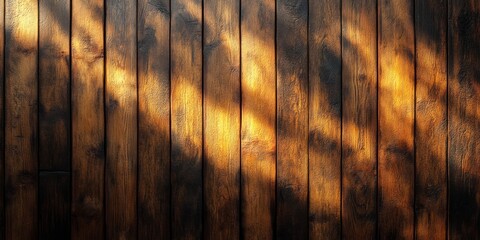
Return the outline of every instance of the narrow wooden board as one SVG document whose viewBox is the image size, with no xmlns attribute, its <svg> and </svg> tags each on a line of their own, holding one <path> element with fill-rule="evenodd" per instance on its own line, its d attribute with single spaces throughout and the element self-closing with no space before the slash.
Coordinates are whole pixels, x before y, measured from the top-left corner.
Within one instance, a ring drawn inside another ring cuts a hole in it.
<svg viewBox="0 0 480 240">
<path fill-rule="evenodd" d="M 171 35 L 171 131 L 172 150 L 171 154 L 172 211 L 172 239 L 202 239 L 202 207 L 203 203 L 202 186 L 202 79 L 202 0 L 172 0 L 171 5 L 172 12 Z"/>
<path fill-rule="evenodd" d="M 169 77 L 170 71 L 169 46 L 170 8 L 168 0 L 153 1 L 149 0 L 140 0 L 138 4 L 138 97 L 138 132 L 139 136 L 138 149 L 138 235 L 139 239 L 170 239 L 170 234 L 170 113 L 170 81 Z M 132 80 L 134 81 L 135 72 L 132 67 Z M 135 25 L 131 25 L 127 20 L 129 28 L 134 29 Z M 131 58 L 133 64 L 135 59 Z"/>
<path fill-rule="evenodd" d="M 310 239 L 341 239 L 341 234 L 341 109 L 341 89 L 342 85 L 341 70 L 341 2 L 333 0 L 325 1 L 309 1 L 309 8 L 309 105 L 309 228 Z"/>
<path fill-rule="evenodd" d="M 6 127 L 5 132 L 5 212 L 6 233 L 5 239 L 37 239 L 38 229 L 37 185 L 38 181 L 38 95 L 37 91 L 38 57 L 38 0 L 8 0 L 4 3 L 6 8 L 5 27 L 5 108 L 6 109 L 5 122 Z"/>
<path fill-rule="evenodd" d="M 137 9 L 135 0 L 106 0 L 106 7 L 106 88 L 105 92 L 106 104 L 106 179 L 105 183 L 106 211 L 106 239 L 133 239 L 137 237 L 137 76 L 137 59 L 136 24 Z"/>
<path fill-rule="evenodd" d="M 240 183 L 240 41 L 239 23 L 240 5 L 239 0 L 204 0 L 203 70 L 204 86 L 204 172 L 204 239 L 240 239 L 240 211 L 239 207 Z"/>
<path fill-rule="evenodd" d="M 308 108 L 308 47 L 307 42 L 308 0 L 277 0 L 277 26 L 276 45 L 277 57 L 277 170 L 276 197 L 277 203 L 276 236 L 281 239 L 306 239 L 308 235 Z"/>
<path fill-rule="evenodd" d="M 39 184 L 38 189 L 39 193 L 39 239 L 70 239 L 71 234 L 70 233 L 71 226 L 70 221 L 70 196 L 71 198 L 70 189 L 70 172 L 65 172 L 39 172 Z"/>
<path fill-rule="evenodd" d="M 415 156 L 416 167 L 415 178 L 415 235 L 417 239 L 446 239 L 447 207 L 447 177 L 446 173 L 447 165 L 446 153 L 447 143 L 447 59 L 446 55 L 447 45 L 446 38 L 447 32 L 447 1 L 429 0 L 415 0 L 415 6 L 416 72 L 415 147 L 416 151 Z"/>
<path fill-rule="evenodd" d="M 70 171 L 70 142 L 71 138 L 70 133 L 70 1 L 46 0 L 39 0 L 39 68 L 39 170 L 57 170 Z"/>
<path fill-rule="evenodd" d="M 480 2 L 476 0 L 457 0 L 449 2 L 448 51 L 448 165 L 449 211 L 449 239 L 480 239 L 479 223 L 480 219 L 480 122 L 480 18 Z"/>
<path fill-rule="evenodd" d="M 367 1 L 345 0 L 342 5 L 342 108 L 342 220 L 343 238 L 348 239 L 356 238 L 363 239 L 372 239 L 376 238 L 377 214 L 377 181 L 376 177 L 377 171 L 377 44 L 376 5 L 375 1 Z"/>
<path fill-rule="evenodd" d="M 241 236 L 246 239 L 273 239 L 275 231 L 274 221 L 275 217 L 275 186 L 276 152 L 276 131 L 275 127 L 276 113 L 276 90 L 275 47 L 275 0 L 242 0 L 241 5 L 241 92 L 242 97 L 241 106 L 241 173 Z"/>
<path fill-rule="evenodd" d="M 413 0 L 381 0 L 378 4 L 378 30 L 379 94 L 378 98 L 379 130 L 378 189 L 379 193 L 378 202 L 378 238 L 397 239 L 412 239 L 414 235 L 414 123 L 415 104 L 414 31 Z"/>
<path fill-rule="evenodd" d="M 5 105 L 5 74 L 4 70 L 5 64 L 5 50 L 4 46 L 5 42 L 5 31 L 0 31 L 0 238 L 5 238 L 5 200 L 4 196 L 5 192 L 5 110 L 6 112 Z M 0 1 L 0 29 L 5 29 L 5 1 Z"/>
<path fill-rule="evenodd" d="M 104 193 L 105 142 L 104 107 L 104 0 L 72 0 L 71 46 L 72 54 L 71 78 L 72 82 L 71 96 L 72 106 L 72 179 L 72 239 L 103 239 L 105 226 Z"/>
</svg>

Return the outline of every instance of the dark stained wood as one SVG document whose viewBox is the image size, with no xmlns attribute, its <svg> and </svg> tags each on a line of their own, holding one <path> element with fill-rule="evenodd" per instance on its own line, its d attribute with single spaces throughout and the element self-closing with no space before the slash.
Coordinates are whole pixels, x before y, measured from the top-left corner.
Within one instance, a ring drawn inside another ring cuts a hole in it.
<svg viewBox="0 0 480 240">
<path fill-rule="evenodd" d="M 341 86 L 342 82 L 341 73 L 341 2 L 334 0 L 326 1 L 309 1 L 309 114 L 309 233 L 310 239 L 341 239 L 341 234 L 341 110 Z"/>
<path fill-rule="evenodd" d="M 273 239 L 275 230 L 274 222 L 275 216 L 275 178 L 276 150 L 275 123 L 276 105 L 275 84 L 276 80 L 275 65 L 275 0 L 242 0 L 241 5 L 241 57 L 242 61 L 241 68 L 241 90 L 242 98 L 241 105 L 242 109 L 241 120 L 241 229 L 241 236 L 246 239 Z"/>
<path fill-rule="evenodd" d="M 170 234 L 170 100 L 170 71 L 169 46 L 170 8 L 168 0 L 143 0 L 138 2 L 138 102 L 139 140 L 138 147 L 138 239 L 170 239 Z M 135 70 L 132 66 L 131 72 L 132 84 L 135 79 Z M 129 25 L 128 30 L 136 27 L 127 21 L 125 23 Z M 133 65 L 135 58 L 128 58 Z M 134 7 L 135 0 L 128 4 Z M 134 84 L 131 91 L 135 91 Z"/>
<path fill-rule="evenodd" d="M 447 44 L 446 40 L 447 22 L 447 1 L 429 0 L 416 0 L 415 4 L 416 64 L 416 84 L 415 149 L 416 168 L 415 177 L 415 235 L 417 239 L 446 239 L 447 209 L 447 177 L 446 173 L 447 121 L 447 104 L 446 100 L 447 92 L 447 61 L 446 54 Z"/>
<path fill-rule="evenodd" d="M 39 200 L 39 239 L 51 240 L 54 239 L 70 239 L 70 230 L 71 226 L 70 221 L 70 196 L 71 198 L 70 189 L 70 172 L 39 172 L 39 184 L 38 188 Z"/>
<path fill-rule="evenodd" d="M 240 38 L 239 26 L 240 2 L 236 0 L 219 1 L 215 0 L 204 0 L 204 7 L 203 66 L 204 90 L 204 168 L 203 172 L 204 188 L 204 223 L 203 236 L 207 239 L 238 239 L 240 235 L 240 153 Z"/>
<path fill-rule="evenodd" d="M 379 194 L 378 201 L 378 233 L 380 239 L 412 239 L 414 235 L 414 139 L 415 86 L 414 49 L 413 0 L 381 0 L 378 4 L 378 36 L 379 88 L 378 105 L 379 131 L 378 188 Z"/>
<path fill-rule="evenodd" d="M 105 185 L 106 211 L 106 239 L 133 239 L 137 237 L 137 76 L 136 15 L 137 17 L 136 0 L 106 0 L 106 7 L 106 87 L 105 91 L 106 105 L 106 177 Z"/>
<path fill-rule="evenodd" d="M 172 192 L 172 239 L 202 239 L 202 195 L 202 76 L 202 0 L 173 0 L 172 4 L 171 43 L 171 111 L 172 163 L 171 172 Z"/>
<path fill-rule="evenodd" d="M 377 168 L 377 82 L 376 5 L 374 1 L 363 1 L 347 0 L 342 2 L 342 83 L 342 104 L 343 108 L 342 121 L 342 219 L 343 237 L 347 239 L 357 238 L 362 239 L 372 239 L 376 237 L 377 207 L 376 201 L 377 197 L 376 180 Z"/>
<path fill-rule="evenodd" d="M 104 0 L 72 0 L 72 7 L 71 45 L 72 53 L 72 64 L 71 68 L 72 78 L 71 98 L 72 108 L 72 194 L 72 239 L 103 239 L 105 226 L 104 193 L 105 142 L 104 109 L 104 25 Z"/>
<path fill-rule="evenodd" d="M 480 18 L 480 2 L 475 0 L 449 1 L 448 53 L 448 142 L 449 212 L 449 239 L 480 239 L 479 223 L 480 219 L 480 122 Z"/>
<path fill-rule="evenodd" d="M 308 0 L 277 0 L 276 12 L 277 24 L 276 45 L 277 57 L 277 169 L 276 198 L 277 202 L 276 233 L 279 239 L 305 239 L 308 235 L 308 58 L 307 33 L 308 11 Z"/>
<path fill-rule="evenodd" d="M 5 106 L 6 111 L 5 120 L 5 212 L 6 234 L 5 239 L 36 239 L 38 232 L 37 184 L 38 170 L 38 96 L 37 92 L 38 56 L 38 0 L 6 0 L 5 5 L 6 20 L 5 25 Z"/>
<path fill-rule="evenodd" d="M 39 0 L 39 25 L 39 124 L 39 170 L 61 170 L 65 171 L 70 170 L 70 142 L 71 138 L 70 133 L 70 1 L 46 0 Z"/>
<path fill-rule="evenodd" d="M 5 50 L 4 46 L 5 40 L 5 31 L 0 31 L 0 238 L 5 238 L 5 197 L 4 199 L 5 189 L 5 110 L 5 76 L 4 72 Z M 5 29 L 5 1 L 0 1 L 0 29 Z"/>
</svg>

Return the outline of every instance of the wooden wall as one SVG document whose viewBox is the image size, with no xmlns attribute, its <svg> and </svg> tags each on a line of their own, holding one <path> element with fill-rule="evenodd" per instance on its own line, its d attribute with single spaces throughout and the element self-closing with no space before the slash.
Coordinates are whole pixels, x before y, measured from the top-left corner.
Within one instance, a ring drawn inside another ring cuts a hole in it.
<svg viewBox="0 0 480 240">
<path fill-rule="evenodd" d="M 308 239 L 480 239 L 480 2 L 475 0 L 103 0 L 0 0 L 0 85 L 0 239 Z"/>
</svg>

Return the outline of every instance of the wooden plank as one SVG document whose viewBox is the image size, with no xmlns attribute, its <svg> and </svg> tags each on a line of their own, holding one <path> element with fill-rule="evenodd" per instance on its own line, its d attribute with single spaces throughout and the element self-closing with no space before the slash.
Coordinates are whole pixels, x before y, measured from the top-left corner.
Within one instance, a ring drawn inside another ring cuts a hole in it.
<svg viewBox="0 0 480 240">
<path fill-rule="evenodd" d="M 241 4 L 241 93 L 242 97 L 241 106 L 241 212 L 241 236 L 246 239 L 273 239 L 275 230 L 274 222 L 275 216 L 275 193 L 276 135 L 275 125 L 276 103 L 275 84 L 276 80 L 275 65 L 275 0 L 243 0 Z"/>
<path fill-rule="evenodd" d="M 38 54 L 38 0 L 6 0 L 5 49 L 6 58 L 5 67 L 5 107 L 6 111 L 5 122 L 6 127 L 5 132 L 5 203 L 6 239 L 36 239 L 38 232 L 37 209 L 38 147 L 38 96 L 37 92 Z"/>
<path fill-rule="evenodd" d="M 240 69 L 239 12 L 240 2 L 236 0 L 219 1 L 215 0 L 204 0 L 204 7 L 203 66 L 204 88 L 204 175 L 204 239 L 238 239 L 240 235 L 240 211 L 239 207 L 240 183 Z"/>
<path fill-rule="evenodd" d="M 72 57 L 72 97 L 72 205 L 72 239 L 104 239 L 104 234 L 105 221 L 104 198 L 105 137 L 104 116 L 104 0 L 72 0 L 72 7 L 71 41 Z"/>
<path fill-rule="evenodd" d="M 138 119 L 139 123 L 138 162 L 138 235 L 139 239 L 152 239 L 157 238 L 170 239 L 170 131 L 170 71 L 169 46 L 170 8 L 168 0 L 153 1 L 149 0 L 143 0 L 138 2 L 138 84 Z M 135 74 L 134 68 L 132 68 L 132 77 L 133 82 Z M 132 29 L 136 26 L 131 24 Z"/>
<path fill-rule="evenodd" d="M 308 56 L 307 33 L 308 11 L 308 0 L 277 0 L 277 27 L 277 33 L 276 37 L 277 45 L 277 153 L 277 188 L 276 199 L 277 203 L 276 232 L 278 239 L 306 239 L 308 235 L 308 105 Z"/>
<path fill-rule="evenodd" d="M 379 5 L 378 29 L 379 93 L 378 99 L 379 135 L 378 188 L 379 194 L 378 201 L 378 230 L 379 238 L 396 239 L 412 239 L 414 235 L 414 124 L 415 99 L 414 95 L 415 87 L 414 48 L 413 1 L 397 0 L 380 0 Z"/>
<path fill-rule="evenodd" d="M 61 170 L 66 171 L 70 170 L 70 139 L 71 141 L 70 132 L 70 1 L 46 0 L 39 0 L 39 18 L 39 87 L 39 170 Z"/>
<path fill-rule="evenodd" d="M 4 70 L 5 64 L 5 31 L 0 31 L 0 238 L 5 239 L 5 189 L 5 110 L 5 74 Z M 0 1 L 0 29 L 5 29 L 5 1 Z"/>
<path fill-rule="evenodd" d="M 416 76 L 416 84 L 415 147 L 416 151 L 415 156 L 416 167 L 415 178 L 415 235 L 417 239 L 446 239 L 447 210 L 447 177 L 446 173 L 447 121 L 447 104 L 446 100 L 447 92 L 446 40 L 447 22 L 447 1 L 423 0 L 416 0 L 415 4 Z"/>
<path fill-rule="evenodd" d="M 39 239 L 69 239 L 71 235 L 70 234 L 70 198 L 71 194 L 70 189 L 70 172 L 40 172 L 39 175 L 39 219 Z"/>
<path fill-rule="evenodd" d="M 376 237 L 377 211 L 377 181 L 376 177 L 377 171 L 377 46 L 376 5 L 375 1 L 365 1 L 347 0 L 342 2 L 342 76 L 343 80 L 342 87 L 342 205 L 342 220 L 343 238 L 349 239 L 353 238 L 366 239 L 372 239 Z"/>
<path fill-rule="evenodd" d="M 448 53 L 448 152 L 449 222 L 449 239 L 480 239 L 479 223 L 480 219 L 480 122 L 480 12 L 480 2 L 475 0 L 449 1 Z"/>
<path fill-rule="evenodd" d="M 341 239 L 341 234 L 341 100 L 341 89 L 342 85 L 341 68 L 341 2 L 333 0 L 325 1 L 309 1 L 309 119 L 309 233 L 310 239 Z"/>
<path fill-rule="evenodd" d="M 171 161 L 172 205 L 172 239 L 202 239 L 202 207 L 203 203 L 202 178 L 202 89 L 202 0 L 173 0 L 172 3 L 171 42 L 171 124 L 172 157 Z"/>
<path fill-rule="evenodd" d="M 105 185 L 106 209 L 106 239 L 133 239 L 137 237 L 137 80 L 136 76 L 137 72 L 136 17 L 136 0 L 106 0 L 106 7 L 106 87 L 105 91 L 106 105 L 106 177 Z"/>
</svg>

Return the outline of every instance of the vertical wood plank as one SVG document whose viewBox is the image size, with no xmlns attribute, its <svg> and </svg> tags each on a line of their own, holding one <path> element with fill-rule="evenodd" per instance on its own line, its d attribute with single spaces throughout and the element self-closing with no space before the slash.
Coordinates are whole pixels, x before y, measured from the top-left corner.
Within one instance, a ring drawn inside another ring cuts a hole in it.
<svg viewBox="0 0 480 240">
<path fill-rule="evenodd" d="M 447 69 L 446 47 L 447 15 L 447 1 L 423 0 L 415 0 L 415 20 L 416 48 L 415 52 L 416 60 L 416 80 L 415 151 L 415 160 L 416 164 L 415 181 L 415 235 L 417 239 L 446 239 L 447 201 L 446 152 L 447 142 L 447 109 L 446 105 L 447 87 L 446 73 Z"/>
<path fill-rule="evenodd" d="M 40 170 L 61 170 L 66 171 L 70 170 L 70 58 L 70 1 L 46 0 L 40 0 L 39 3 L 39 23 L 39 115 L 39 166 Z"/>
<path fill-rule="evenodd" d="M 38 96 L 37 92 L 38 54 L 38 0 L 6 0 L 6 4 L 5 51 L 6 55 L 5 70 L 6 83 L 5 90 L 6 125 L 5 136 L 5 181 L 6 191 L 5 196 L 6 211 L 5 215 L 6 225 L 6 239 L 36 239 L 38 232 L 37 210 L 38 148 Z"/>
<path fill-rule="evenodd" d="M 70 211 L 70 172 L 40 172 L 39 176 L 39 234 L 38 239 L 43 239 L 47 240 L 54 239 L 70 239 L 70 215 L 68 214 Z"/>
<path fill-rule="evenodd" d="M 72 0 L 72 7 L 71 41 L 72 57 L 72 94 L 71 98 L 72 104 L 72 235 L 72 239 L 103 239 L 105 226 L 104 193 L 105 141 L 104 110 L 104 0 Z"/>
<path fill-rule="evenodd" d="M 107 139 L 106 150 L 106 191 L 106 232 L 107 239 L 133 239 L 137 237 L 137 80 L 136 76 L 137 70 L 136 19 L 137 13 L 135 0 L 106 0 L 106 7 L 106 107 L 106 135 Z"/>
<path fill-rule="evenodd" d="M 171 106 L 172 166 L 172 233 L 172 239 L 202 239 L 202 201 L 203 197 L 202 191 L 202 93 L 202 0 L 172 0 L 171 43 Z"/>
<path fill-rule="evenodd" d="M 151 1 L 147 0 L 138 1 L 138 94 L 139 108 L 138 119 L 139 123 L 138 166 L 138 239 L 152 239 L 157 238 L 170 239 L 170 77 L 169 41 L 170 15 L 170 8 L 168 0 Z M 132 78 L 136 75 L 132 67 Z"/>
<path fill-rule="evenodd" d="M 379 71 L 379 98 L 378 102 L 379 110 L 379 153 L 378 168 L 379 214 L 378 225 L 379 239 L 410 239 L 414 237 L 414 148 L 414 107 L 415 103 L 414 93 L 415 89 L 414 48 L 413 2 L 401 0 L 381 0 L 378 4 L 379 13 L 378 22 L 379 47 L 378 51 Z"/>
<path fill-rule="evenodd" d="M 276 132 L 275 127 L 276 100 L 275 91 L 276 74 L 275 65 L 275 0 L 243 0 L 241 8 L 241 88 L 242 100 L 241 105 L 242 109 L 241 120 L 241 206 L 242 221 L 241 226 L 242 236 L 246 239 L 270 239 L 274 238 L 275 200 Z"/>
<path fill-rule="evenodd" d="M 39 0 L 39 117 L 39 162 L 40 174 L 43 170 L 64 171 L 70 170 L 70 91 L 70 1 Z M 70 236 L 70 193 L 69 174 L 52 174 L 47 173 L 39 175 L 39 239 L 67 238 Z"/>
<path fill-rule="evenodd" d="M 0 238 L 5 239 L 5 189 L 5 110 L 5 73 L 4 69 L 5 65 L 5 51 L 4 53 L 5 45 L 5 1 L 0 1 L 0 29 L 4 30 L 0 32 Z"/>
<path fill-rule="evenodd" d="M 345 0 L 342 4 L 342 91 L 342 162 L 342 217 L 343 237 L 347 239 L 355 238 L 366 239 L 372 239 L 376 237 L 377 210 L 377 181 L 376 177 L 377 171 L 377 46 L 376 5 L 375 1 L 367 1 Z"/>
<path fill-rule="evenodd" d="M 309 107 L 309 233 L 310 239 L 341 239 L 341 234 L 341 137 L 341 38 L 341 2 L 334 0 L 326 1 L 309 1 Z"/>
<path fill-rule="evenodd" d="M 448 149 L 449 205 L 449 239 L 480 239 L 480 232 L 478 226 L 480 219 L 480 122 L 480 12 L 480 2 L 475 0 L 449 1 L 448 53 Z"/>
<path fill-rule="evenodd" d="M 277 44 L 276 48 L 277 54 L 277 184 L 276 198 L 277 202 L 276 234 L 279 239 L 304 239 L 308 237 L 308 53 L 307 38 L 308 4 L 307 0 L 277 0 L 277 33 L 276 38 Z"/>
<path fill-rule="evenodd" d="M 203 46 L 204 82 L 204 209 L 204 239 L 239 239 L 240 211 L 239 207 L 240 183 L 240 54 L 239 31 L 239 11 L 240 4 L 238 0 L 227 0 L 223 1 L 211 0 L 204 0 L 204 27 Z"/>
</svg>

